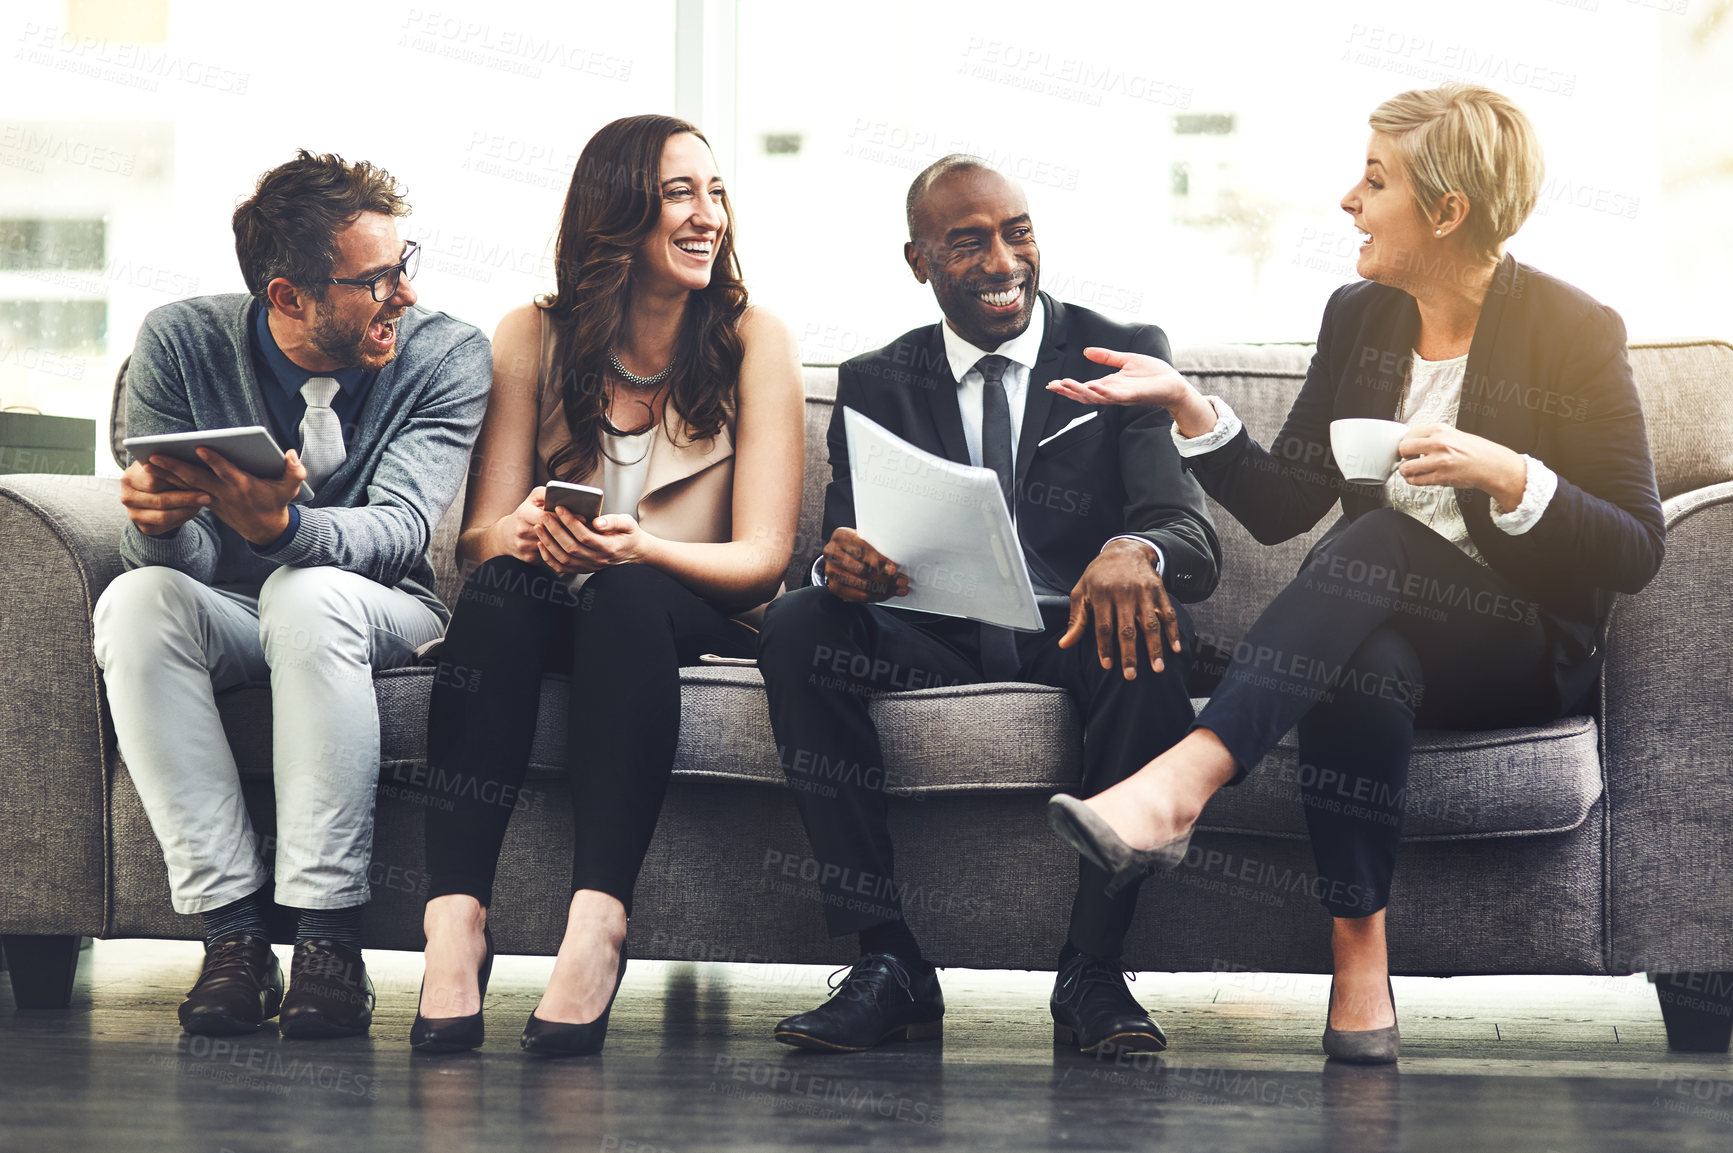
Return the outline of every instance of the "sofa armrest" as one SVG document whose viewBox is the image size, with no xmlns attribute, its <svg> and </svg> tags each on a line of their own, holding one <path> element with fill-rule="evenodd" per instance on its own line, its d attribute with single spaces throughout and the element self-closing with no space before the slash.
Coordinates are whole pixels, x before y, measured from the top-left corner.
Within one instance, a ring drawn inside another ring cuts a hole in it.
<svg viewBox="0 0 1733 1153">
<path fill-rule="evenodd" d="M 1722 483 L 1676 496 L 1663 504 L 1667 527 L 1666 558 L 1658 574 L 1641 594 L 1619 598 L 1612 615 L 1602 682 L 1603 764 L 1609 801 L 1608 887 L 1609 963 L 1614 971 L 1733 970 L 1733 595 L 1733 483 Z"/>
<path fill-rule="evenodd" d="M 0 777 L 0 933 L 42 935 L 101 935 L 107 926 L 109 782 L 112 742 L 92 647 L 91 617 L 98 596 L 122 569 L 118 546 L 125 519 L 117 479 L 55 475 L 0 475 Z"/>
</svg>

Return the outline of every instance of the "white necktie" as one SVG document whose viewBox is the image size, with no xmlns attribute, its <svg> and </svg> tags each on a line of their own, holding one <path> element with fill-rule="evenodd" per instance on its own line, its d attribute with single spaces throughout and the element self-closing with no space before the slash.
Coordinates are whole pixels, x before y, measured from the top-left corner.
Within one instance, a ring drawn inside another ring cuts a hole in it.
<svg viewBox="0 0 1733 1153">
<path fill-rule="evenodd" d="M 306 413 L 300 426 L 301 445 L 300 457 L 308 471 L 307 484 L 316 491 L 346 459 L 340 420 L 330 406 L 339 389 L 338 381 L 329 377 L 312 377 L 299 390 L 307 405 Z"/>
</svg>

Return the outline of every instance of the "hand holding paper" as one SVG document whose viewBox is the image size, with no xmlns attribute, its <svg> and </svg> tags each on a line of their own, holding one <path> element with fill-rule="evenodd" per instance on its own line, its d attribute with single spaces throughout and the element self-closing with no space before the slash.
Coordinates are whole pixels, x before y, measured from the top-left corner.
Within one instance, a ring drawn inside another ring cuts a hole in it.
<svg viewBox="0 0 1733 1153">
<path fill-rule="evenodd" d="M 893 562 L 896 578 L 909 590 L 896 601 L 898 607 L 975 620 L 1025 631 L 1040 631 L 1042 622 L 1016 530 L 993 471 L 953 462 L 913 446 L 850 408 L 844 415 L 859 539 Z"/>
<path fill-rule="evenodd" d="M 854 529 L 843 526 L 836 529 L 824 549 L 826 586 L 832 594 L 848 603 L 877 603 L 892 597 L 906 596 L 909 591 L 908 577 Z"/>
</svg>

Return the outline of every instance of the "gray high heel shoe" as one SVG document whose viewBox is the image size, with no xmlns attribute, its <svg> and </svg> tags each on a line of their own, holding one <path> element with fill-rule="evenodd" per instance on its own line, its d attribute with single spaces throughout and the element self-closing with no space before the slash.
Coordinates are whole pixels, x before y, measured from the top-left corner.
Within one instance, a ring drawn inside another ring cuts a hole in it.
<svg viewBox="0 0 1733 1153">
<path fill-rule="evenodd" d="M 1398 1060 L 1400 1049 L 1399 1024 L 1376 1029 L 1345 1031 L 1335 1029 L 1329 1023 L 1329 1008 L 1327 1004 L 1323 1048 L 1329 1058 L 1346 1063 L 1366 1065 L 1391 1064 Z M 1393 988 L 1387 980 L 1393 1014 L 1395 1010 Z M 1332 978 L 1331 995 L 1332 1003 L 1334 982 Z"/>
<path fill-rule="evenodd" d="M 1170 841 L 1147 850 L 1134 849 L 1127 845 L 1096 812 L 1076 797 L 1061 794 L 1051 797 L 1048 806 L 1049 824 L 1056 836 L 1072 847 L 1089 861 L 1111 875 L 1105 891 L 1109 897 L 1149 873 L 1174 869 L 1183 861 L 1188 851 L 1192 830 Z"/>
</svg>

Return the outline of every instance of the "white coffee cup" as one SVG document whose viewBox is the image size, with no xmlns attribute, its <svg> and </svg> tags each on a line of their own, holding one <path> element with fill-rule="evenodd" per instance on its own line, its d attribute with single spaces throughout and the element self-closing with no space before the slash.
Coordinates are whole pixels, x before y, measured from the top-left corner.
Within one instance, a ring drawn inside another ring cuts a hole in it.
<svg viewBox="0 0 1733 1153">
<path fill-rule="evenodd" d="M 1407 425 L 1395 421 L 1367 418 L 1334 419 L 1330 424 L 1331 446 L 1338 467 L 1346 482 L 1363 485 L 1382 485 L 1394 471 L 1399 459 L 1397 446 L 1407 433 Z"/>
</svg>

